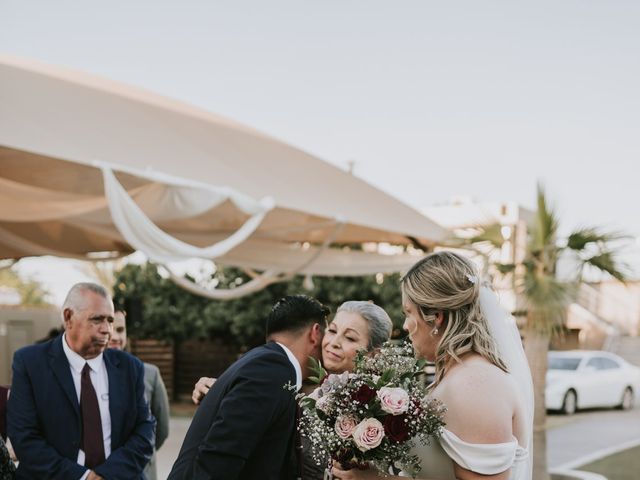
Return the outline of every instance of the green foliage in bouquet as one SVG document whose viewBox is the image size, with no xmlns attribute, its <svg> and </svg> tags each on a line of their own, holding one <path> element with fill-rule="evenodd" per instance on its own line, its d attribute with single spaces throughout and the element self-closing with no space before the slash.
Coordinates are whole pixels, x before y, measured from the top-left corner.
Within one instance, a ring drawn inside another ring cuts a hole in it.
<svg viewBox="0 0 640 480">
<path fill-rule="evenodd" d="M 308 380 L 315 384 L 319 384 L 323 382 L 324 378 L 328 375 L 327 371 L 324 368 L 319 360 L 312 357 L 310 357 L 308 367 L 311 374 L 308 378 Z"/>
</svg>

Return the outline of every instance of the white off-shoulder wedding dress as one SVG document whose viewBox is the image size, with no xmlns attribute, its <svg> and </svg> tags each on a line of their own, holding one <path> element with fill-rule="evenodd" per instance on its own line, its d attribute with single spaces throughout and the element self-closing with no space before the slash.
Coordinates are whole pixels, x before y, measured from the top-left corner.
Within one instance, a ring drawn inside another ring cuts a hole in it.
<svg viewBox="0 0 640 480">
<path fill-rule="evenodd" d="M 529 456 L 528 450 L 520 446 L 515 438 L 510 442 L 497 444 L 474 444 L 466 442 L 449 430 L 443 429 L 441 437 L 437 439 L 432 439 L 429 445 L 417 445 L 412 452 L 419 457 L 422 469 L 415 477 L 433 480 L 457 480 L 454 471 L 454 462 L 466 469 L 485 475 L 491 475 L 510 470 L 509 480 L 531 480 L 531 475 L 528 462 Z M 408 473 L 402 473 L 401 476 L 412 476 Z"/>
</svg>

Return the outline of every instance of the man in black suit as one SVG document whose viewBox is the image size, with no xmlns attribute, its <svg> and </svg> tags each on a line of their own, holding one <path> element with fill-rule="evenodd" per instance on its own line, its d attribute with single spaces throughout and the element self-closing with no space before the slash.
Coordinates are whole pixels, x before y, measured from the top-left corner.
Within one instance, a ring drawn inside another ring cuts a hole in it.
<svg viewBox="0 0 640 480">
<path fill-rule="evenodd" d="M 310 356 L 319 357 L 324 326 L 330 310 L 311 297 L 297 295 L 281 298 L 272 309 L 267 320 L 267 344 L 253 349 L 227 369 L 203 400 L 195 415 L 168 480 L 255 480 L 287 480 L 296 474 L 290 466 L 295 436 L 295 393 L 285 387 L 286 384 L 296 385 L 299 390 L 303 378 L 308 377 L 307 364 Z"/>
</svg>

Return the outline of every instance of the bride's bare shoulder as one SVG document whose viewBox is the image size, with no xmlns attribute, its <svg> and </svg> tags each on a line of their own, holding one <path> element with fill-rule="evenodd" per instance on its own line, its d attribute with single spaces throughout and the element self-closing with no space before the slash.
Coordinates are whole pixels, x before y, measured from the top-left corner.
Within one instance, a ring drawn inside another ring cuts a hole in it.
<svg viewBox="0 0 640 480">
<path fill-rule="evenodd" d="M 515 385 L 512 378 L 509 374 L 487 360 L 479 356 L 474 355 L 453 366 L 447 373 L 442 381 L 442 389 L 446 395 L 452 395 L 457 399 L 467 396 L 486 395 L 492 396 L 498 392 L 504 397 L 510 398 L 515 392 Z"/>
<path fill-rule="evenodd" d="M 465 358 L 459 363 L 453 365 L 446 374 L 442 381 L 443 386 L 445 384 L 458 391 L 461 389 L 478 389 L 482 390 L 487 387 L 497 387 L 501 384 L 507 389 L 513 386 L 509 375 L 504 371 L 484 358 L 478 355 L 472 355 Z"/>
<path fill-rule="evenodd" d="M 512 436 L 512 420 L 517 407 L 516 402 L 517 397 L 513 381 L 507 373 L 484 359 L 479 357 L 472 357 L 453 367 L 446 375 L 434 391 L 434 395 L 448 407 L 446 416 L 447 428 L 465 440 L 472 443 L 497 443 L 509 441 Z"/>
</svg>

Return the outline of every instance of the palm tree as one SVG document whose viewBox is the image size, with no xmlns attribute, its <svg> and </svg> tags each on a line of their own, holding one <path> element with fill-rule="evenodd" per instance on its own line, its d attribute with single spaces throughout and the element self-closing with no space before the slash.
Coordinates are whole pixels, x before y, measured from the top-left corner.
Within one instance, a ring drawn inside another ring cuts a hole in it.
<svg viewBox="0 0 640 480">
<path fill-rule="evenodd" d="M 564 323 L 568 306 L 573 299 L 584 278 L 585 271 L 592 268 L 624 282 L 626 278 L 626 267 L 616 259 L 620 249 L 615 244 L 624 237 L 619 234 L 606 232 L 594 227 L 581 228 L 574 231 L 562 242 L 558 237 L 559 219 L 554 209 L 550 206 L 542 185 L 537 186 L 537 207 L 529 235 L 529 243 L 522 267 L 522 280 L 515 290 L 523 295 L 527 312 L 527 319 L 525 331 L 525 348 L 533 376 L 535 396 L 534 435 L 534 478 L 548 479 L 546 452 L 546 419 L 545 394 L 548 350 L 551 337 Z M 559 278 L 557 269 L 560 256 L 570 253 L 576 265 L 574 272 L 567 278 Z"/>
<path fill-rule="evenodd" d="M 13 267 L 11 263 L 6 266 L 0 266 L 0 287 L 7 287 L 16 291 L 20 297 L 20 304 L 27 306 L 45 306 L 49 305 L 47 299 L 50 293 L 38 282 L 28 278 L 21 277 Z"/>
<path fill-rule="evenodd" d="M 116 277 L 116 272 L 122 269 L 124 262 L 121 258 L 117 260 L 103 261 L 91 261 L 79 262 L 75 267 L 85 275 L 94 279 L 96 282 L 104 287 L 113 295 L 113 291 Z"/>
<path fill-rule="evenodd" d="M 594 227 L 576 229 L 565 239 L 559 239 L 559 217 L 548 201 L 543 187 L 540 183 L 537 188 L 537 206 L 532 224 L 528 228 L 528 242 L 523 261 L 515 264 L 496 264 L 492 265 L 500 274 L 512 274 L 514 289 L 518 298 L 517 304 L 523 306 L 526 313 L 526 323 L 524 329 L 525 349 L 533 377 L 535 400 L 534 427 L 534 480 L 548 480 L 546 450 L 546 419 L 545 396 L 548 351 L 551 338 L 564 324 L 568 307 L 574 299 L 587 271 L 594 269 L 624 282 L 626 278 L 625 266 L 616 259 L 620 249 L 615 244 L 624 237 L 620 234 L 604 232 Z M 476 251 L 474 244 L 480 242 L 498 247 L 502 244 L 496 233 L 498 227 L 492 225 L 466 242 Z M 576 267 L 567 277 L 558 276 L 558 261 L 570 253 Z"/>
</svg>

